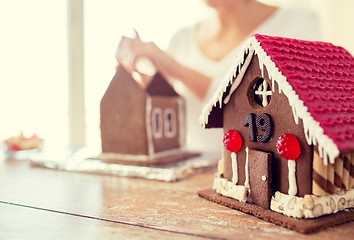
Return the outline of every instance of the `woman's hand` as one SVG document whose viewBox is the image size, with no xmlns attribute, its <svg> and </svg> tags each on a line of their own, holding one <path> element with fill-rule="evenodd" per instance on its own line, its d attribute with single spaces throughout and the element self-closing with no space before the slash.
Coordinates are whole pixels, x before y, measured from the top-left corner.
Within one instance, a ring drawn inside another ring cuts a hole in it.
<svg viewBox="0 0 354 240">
<path fill-rule="evenodd" d="M 152 77 L 156 72 L 156 63 L 160 57 L 157 56 L 164 54 L 164 52 L 158 48 L 155 44 L 150 42 L 146 43 L 142 42 L 138 36 L 135 38 L 131 38 L 123 37 L 117 49 L 116 53 L 116 57 L 119 63 L 123 65 L 126 70 L 130 73 L 137 82 L 146 86 L 148 85 Z"/>
<path fill-rule="evenodd" d="M 138 36 L 135 38 L 131 38 L 123 37 L 116 52 L 116 57 L 119 63 L 123 65 L 124 67 L 138 83 L 145 87 L 150 83 L 152 77 L 145 74 L 139 70 L 137 62 L 142 58 L 148 58 L 157 70 L 168 80 L 174 79 L 179 81 L 187 87 L 201 102 L 204 98 L 211 82 L 211 79 L 203 74 L 181 64 L 165 52 L 160 49 L 153 42 L 142 42 Z"/>
</svg>

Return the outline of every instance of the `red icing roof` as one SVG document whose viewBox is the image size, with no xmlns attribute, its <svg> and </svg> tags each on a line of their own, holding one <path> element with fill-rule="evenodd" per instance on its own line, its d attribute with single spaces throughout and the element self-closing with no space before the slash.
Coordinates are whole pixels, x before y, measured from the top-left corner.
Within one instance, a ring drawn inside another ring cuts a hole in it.
<svg viewBox="0 0 354 240">
<path fill-rule="evenodd" d="M 332 139 L 340 151 L 354 150 L 354 59 L 352 55 L 343 48 L 329 43 L 308 41 L 278 37 L 273 37 L 256 34 L 254 36 L 259 42 L 262 48 L 270 57 L 295 91 L 299 97 L 304 103 L 314 120 L 318 122 L 328 137 Z"/>
</svg>

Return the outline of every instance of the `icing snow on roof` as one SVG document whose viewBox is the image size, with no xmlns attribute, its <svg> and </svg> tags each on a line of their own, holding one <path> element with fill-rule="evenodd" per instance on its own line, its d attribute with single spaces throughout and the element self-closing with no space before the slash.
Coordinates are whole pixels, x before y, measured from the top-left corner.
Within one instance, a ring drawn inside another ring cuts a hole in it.
<svg viewBox="0 0 354 240">
<path fill-rule="evenodd" d="M 305 135 L 309 144 L 318 144 L 319 152 L 325 163 L 329 160 L 332 164 L 341 151 L 354 150 L 354 57 L 343 48 L 329 43 L 308 41 L 278 37 L 274 37 L 256 34 L 251 37 L 242 50 L 234 65 L 213 96 L 203 110 L 200 120 L 204 127 L 208 127 L 208 121 L 211 113 L 216 110 L 218 102 L 220 107 L 227 102 L 229 97 L 239 84 L 248 65 L 246 55 L 252 56 L 253 52 L 258 56 L 260 67 L 263 73 L 263 64 L 266 68 L 274 90 L 274 81 L 278 84 L 279 88 L 288 98 L 293 111 L 295 122 L 300 118 L 303 122 Z"/>
</svg>

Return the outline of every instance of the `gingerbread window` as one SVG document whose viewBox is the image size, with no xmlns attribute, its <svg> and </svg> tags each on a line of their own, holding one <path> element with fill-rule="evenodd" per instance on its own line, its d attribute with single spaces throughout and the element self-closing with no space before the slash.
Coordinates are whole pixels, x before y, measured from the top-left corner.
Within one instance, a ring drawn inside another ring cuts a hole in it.
<svg viewBox="0 0 354 240">
<path fill-rule="evenodd" d="M 164 133 L 166 137 L 171 138 L 175 136 L 177 131 L 176 132 L 177 127 L 176 122 L 176 116 L 175 111 L 171 108 L 169 108 L 164 111 Z"/>
<path fill-rule="evenodd" d="M 256 103 L 250 105 L 254 105 L 258 107 L 264 107 L 268 106 L 271 100 L 272 94 L 271 87 L 267 80 L 266 80 L 262 78 L 258 78 L 254 83 L 254 84 L 251 91 L 254 94 L 250 94 L 250 97 L 253 99 L 249 99 L 250 101 L 250 103 Z"/>
<path fill-rule="evenodd" d="M 159 108 L 154 108 L 152 112 L 152 131 L 154 138 L 161 138 L 162 136 L 162 110 Z"/>
</svg>

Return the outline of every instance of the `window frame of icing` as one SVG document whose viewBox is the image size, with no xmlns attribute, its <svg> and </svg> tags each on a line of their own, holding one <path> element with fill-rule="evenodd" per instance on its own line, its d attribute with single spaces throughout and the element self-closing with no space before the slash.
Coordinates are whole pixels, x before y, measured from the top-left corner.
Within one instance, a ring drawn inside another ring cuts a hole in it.
<svg viewBox="0 0 354 240">
<path fill-rule="evenodd" d="M 158 139 L 162 138 L 163 134 L 163 124 L 162 113 L 162 109 L 160 108 L 156 107 L 154 108 L 153 109 L 151 115 L 151 123 L 152 133 L 154 138 Z"/>
<path fill-rule="evenodd" d="M 177 132 L 177 124 L 176 113 L 174 109 L 172 108 L 168 108 L 164 110 L 164 133 L 165 137 L 170 138 L 172 138 L 176 136 Z M 170 117 L 170 118 L 168 117 L 169 115 Z"/>
</svg>

